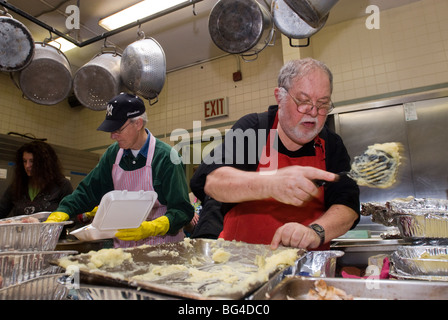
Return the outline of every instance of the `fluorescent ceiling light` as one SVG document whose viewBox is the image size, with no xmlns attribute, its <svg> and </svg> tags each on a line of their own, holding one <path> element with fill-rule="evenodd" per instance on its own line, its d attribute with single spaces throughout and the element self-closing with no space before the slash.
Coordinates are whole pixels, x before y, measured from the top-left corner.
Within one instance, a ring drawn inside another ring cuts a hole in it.
<svg viewBox="0 0 448 320">
<path fill-rule="evenodd" d="M 138 3 L 107 17 L 100 20 L 99 25 L 109 31 L 113 30 L 133 22 L 140 19 L 150 16 L 182 3 L 186 2 L 186 0 L 145 0 Z"/>
<path fill-rule="evenodd" d="M 77 47 L 75 44 L 61 37 L 60 37 L 48 43 L 51 45 L 55 47 L 60 49 L 63 52 L 65 52 Z"/>
</svg>

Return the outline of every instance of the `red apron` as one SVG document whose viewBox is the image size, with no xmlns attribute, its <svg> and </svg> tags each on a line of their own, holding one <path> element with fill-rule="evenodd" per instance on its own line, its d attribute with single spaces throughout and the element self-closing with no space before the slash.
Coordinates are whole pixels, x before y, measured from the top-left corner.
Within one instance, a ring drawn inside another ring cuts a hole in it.
<svg viewBox="0 0 448 320">
<path fill-rule="evenodd" d="M 324 189 L 322 186 L 318 197 L 312 199 L 303 206 L 298 207 L 279 202 L 272 198 L 268 199 L 243 202 L 238 204 L 227 213 L 224 218 L 224 227 L 219 237 L 227 240 L 234 240 L 257 244 L 270 244 L 276 230 L 284 224 L 290 222 L 297 222 L 307 226 L 321 216 L 325 212 L 324 201 Z M 307 156 L 296 158 L 291 158 L 283 154 L 279 153 L 275 149 L 271 140 L 270 133 L 266 144 L 263 150 L 257 170 L 258 172 L 263 171 L 263 167 L 267 167 L 272 168 L 272 161 L 277 162 L 277 168 L 281 168 L 294 165 L 315 167 L 321 169 L 326 170 L 325 159 L 325 141 L 316 136 L 315 141 L 315 156 Z M 329 245 L 328 243 L 314 250 L 329 250 Z M 277 129 L 278 119 L 277 115 L 272 129 Z"/>
</svg>

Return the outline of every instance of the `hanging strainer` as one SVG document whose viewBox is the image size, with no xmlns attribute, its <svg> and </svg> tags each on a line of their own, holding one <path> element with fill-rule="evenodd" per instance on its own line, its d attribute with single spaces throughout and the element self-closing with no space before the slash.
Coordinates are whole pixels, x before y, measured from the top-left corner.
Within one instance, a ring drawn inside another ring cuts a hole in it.
<svg viewBox="0 0 448 320">
<path fill-rule="evenodd" d="M 115 52 L 102 52 L 98 54 L 91 60 L 79 69 L 75 74 L 73 82 L 74 94 L 81 103 L 81 104 L 90 109 L 99 111 L 107 109 L 106 108 L 108 101 L 117 95 L 122 91 L 122 85 L 120 77 L 120 68 L 121 56 Z"/>
<path fill-rule="evenodd" d="M 44 105 L 54 105 L 66 99 L 70 93 L 72 88 L 72 76 L 70 64 L 65 55 L 58 49 L 46 43 L 35 42 L 35 53 L 32 62 L 24 69 L 20 72 L 19 81 L 19 85 L 25 97 L 36 103 Z"/>
<path fill-rule="evenodd" d="M 166 63 L 164 51 L 158 42 L 152 38 L 144 38 L 144 33 L 138 32 L 142 39 L 135 41 L 126 47 L 122 55 L 120 70 L 121 77 L 124 85 L 135 94 L 149 100 L 150 105 L 155 104 L 158 100 L 158 96 L 164 86 L 166 74 Z M 150 100 L 155 98 L 155 102 Z"/>
</svg>

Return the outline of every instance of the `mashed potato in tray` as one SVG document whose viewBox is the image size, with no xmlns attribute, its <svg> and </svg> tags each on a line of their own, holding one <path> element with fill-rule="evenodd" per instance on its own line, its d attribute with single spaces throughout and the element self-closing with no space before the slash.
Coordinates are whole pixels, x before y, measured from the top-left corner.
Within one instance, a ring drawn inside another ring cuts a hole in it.
<svg viewBox="0 0 448 320">
<path fill-rule="evenodd" d="M 132 263 L 133 259 L 131 253 L 127 252 L 120 248 L 116 249 L 102 249 L 96 252 L 91 250 L 88 254 L 90 257 L 90 261 L 86 262 L 85 264 L 78 261 L 74 261 L 68 256 L 64 257 L 59 260 L 59 265 L 66 269 L 70 265 L 77 265 L 81 267 L 83 266 L 88 269 L 97 269 L 103 267 L 115 267 L 121 265 L 124 261 L 128 261 Z"/>
<path fill-rule="evenodd" d="M 176 244 L 170 244 L 160 247 L 139 247 L 131 249 L 104 249 L 70 257 L 64 257 L 59 260 L 59 265 L 66 269 L 71 265 L 76 265 L 85 272 L 95 273 L 125 280 L 134 285 L 151 289 L 151 285 L 162 286 L 175 290 L 181 290 L 205 296 L 226 296 L 236 293 L 247 293 L 256 286 L 268 280 L 270 275 L 281 266 L 290 266 L 295 264 L 300 249 L 284 249 L 271 251 L 263 246 L 208 240 L 194 241 L 189 239 Z"/>
</svg>

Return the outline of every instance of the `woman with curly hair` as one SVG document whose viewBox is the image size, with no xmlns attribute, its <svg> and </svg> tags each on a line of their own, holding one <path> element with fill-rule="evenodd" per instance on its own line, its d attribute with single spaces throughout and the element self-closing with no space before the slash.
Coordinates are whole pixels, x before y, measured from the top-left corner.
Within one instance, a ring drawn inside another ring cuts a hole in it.
<svg viewBox="0 0 448 320">
<path fill-rule="evenodd" d="M 44 211 L 54 211 L 63 197 L 72 193 L 73 189 L 70 183 L 64 176 L 60 162 L 54 149 L 47 143 L 40 141 L 33 141 L 22 146 L 16 151 L 16 160 L 14 180 L 5 192 L 0 201 L 0 219 L 9 216 L 27 215 Z"/>
</svg>

